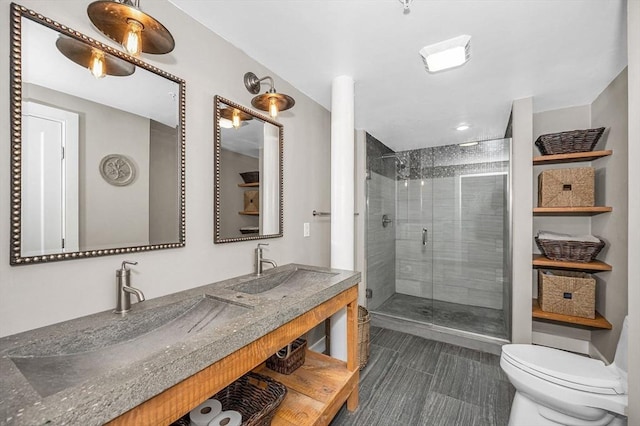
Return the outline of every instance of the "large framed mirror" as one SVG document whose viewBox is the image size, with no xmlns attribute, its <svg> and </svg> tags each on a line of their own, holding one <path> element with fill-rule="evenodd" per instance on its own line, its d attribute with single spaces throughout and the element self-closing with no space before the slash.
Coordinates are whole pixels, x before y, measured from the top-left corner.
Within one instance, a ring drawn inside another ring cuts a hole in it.
<svg viewBox="0 0 640 426">
<path fill-rule="evenodd" d="M 214 214 L 215 218 L 214 243 L 221 243 L 282 237 L 283 229 L 283 125 L 267 117 L 222 97 L 215 96 L 215 199 Z"/>
<path fill-rule="evenodd" d="M 11 184 L 11 265 L 19 265 L 181 247 L 185 245 L 185 81 L 19 5 L 12 4 L 11 23 L 11 147 L 12 153 Z"/>
</svg>

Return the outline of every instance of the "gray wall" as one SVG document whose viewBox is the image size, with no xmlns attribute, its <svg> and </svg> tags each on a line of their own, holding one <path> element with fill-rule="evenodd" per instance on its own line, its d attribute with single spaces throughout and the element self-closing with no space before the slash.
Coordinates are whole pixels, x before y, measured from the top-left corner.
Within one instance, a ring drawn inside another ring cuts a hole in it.
<svg viewBox="0 0 640 426">
<path fill-rule="evenodd" d="M 601 145 L 614 151 L 612 156 L 593 162 L 596 172 L 596 205 L 614 206 L 611 213 L 594 216 L 591 220 L 591 232 L 608 242 L 598 258 L 612 265 L 612 272 L 598 273 L 597 290 L 597 305 L 600 312 L 615 326 L 612 331 L 598 330 L 592 332 L 592 343 L 609 361 L 613 359 L 622 323 L 628 308 L 628 225 L 628 149 L 628 74 L 626 69 L 591 103 L 591 127 L 608 127 Z"/>
<path fill-rule="evenodd" d="M 628 182 L 633 183 L 629 185 L 628 197 L 629 207 L 629 217 L 634 219 L 629 221 L 628 259 L 628 275 L 632 280 L 632 285 L 629 285 L 629 299 L 628 303 L 629 319 L 629 348 L 628 352 L 629 370 L 629 402 L 628 406 L 629 424 L 640 424 L 640 286 L 637 281 L 640 276 L 640 214 L 640 169 L 640 143 L 640 120 L 636 120 L 640 115 L 640 1 L 628 1 L 627 5 L 628 11 L 627 20 L 628 65 L 629 107 L 629 141 L 635 141 L 628 146 Z"/>
<path fill-rule="evenodd" d="M 254 242 L 213 245 L 213 96 L 218 94 L 247 106 L 253 97 L 242 85 L 242 76 L 248 71 L 274 77 L 277 89 L 296 98 L 294 109 L 279 114 L 278 119 L 284 126 L 284 237 L 270 240 L 268 256 L 283 265 L 292 262 L 329 266 L 330 221 L 312 216 L 313 209 L 330 208 L 330 113 L 268 69 L 210 31 L 165 0 L 143 2 L 143 9 L 168 27 L 176 40 L 176 49 L 168 55 L 143 55 L 142 60 L 186 80 L 186 244 L 184 248 L 17 267 L 9 267 L 9 187 L 5 173 L 0 189 L 0 230 L 0 335 L 7 335 L 104 310 L 111 310 L 115 306 L 114 271 L 124 259 L 140 262 L 133 269 L 132 284 L 144 291 L 148 299 L 252 272 Z M 101 41 L 119 48 L 93 28 L 85 12 L 91 0 L 22 0 L 21 4 Z M 0 151 L 9 153 L 9 101 L 0 104 L 0 129 L 6 137 L 0 138 Z M 5 65 L 0 70 L 0 99 L 9 99 L 9 67 Z M 0 57 L 9 58 L 9 30 L 0 32 Z M 9 23 L 9 1 L 2 0 L 0 22 Z M 0 170 L 10 170 L 9 155 L 0 155 Z M 303 238 L 303 221 L 311 224 L 311 237 Z"/>
<path fill-rule="evenodd" d="M 152 119 L 150 123 L 149 182 L 149 244 L 156 244 L 179 241 L 179 180 L 180 164 L 179 160 L 180 148 L 177 142 L 179 137 L 177 129 L 165 125 Z"/>
</svg>

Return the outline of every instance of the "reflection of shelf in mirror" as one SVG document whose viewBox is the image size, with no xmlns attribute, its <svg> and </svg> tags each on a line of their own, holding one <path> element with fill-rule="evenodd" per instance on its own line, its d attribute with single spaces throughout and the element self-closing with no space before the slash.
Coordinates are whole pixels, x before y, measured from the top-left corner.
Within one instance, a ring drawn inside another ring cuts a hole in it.
<svg viewBox="0 0 640 426">
<path fill-rule="evenodd" d="M 239 214 L 244 215 L 259 215 L 259 212 L 251 212 L 245 211 L 242 211 L 238 212 Z"/>
<path fill-rule="evenodd" d="M 534 268 L 568 269 L 571 270 L 581 270 L 593 272 L 607 271 L 611 271 L 612 269 L 611 265 L 597 260 L 589 262 L 564 261 L 552 260 L 540 254 L 534 254 L 532 263 Z"/>
<path fill-rule="evenodd" d="M 238 187 L 257 187 L 259 186 L 259 182 L 255 182 L 253 183 L 248 183 L 238 184 Z"/>
<path fill-rule="evenodd" d="M 604 206 L 596 206 L 594 207 L 537 207 L 533 209 L 533 214 L 537 216 L 590 216 L 613 211 L 612 207 Z"/>
<path fill-rule="evenodd" d="M 533 165 L 554 164 L 558 164 L 574 162 L 580 162 L 596 160 L 596 159 L 612 155 L 612 150 L 604 150 L 602 151 L 596 151 L 562 154 L 546 155 L 535 157 L 533 159 Z"/>
<path fill-rule="evenodd" d="M 540 307 L 537 299 L 532 299 L 532 316 L 534 319 L 538 319 L 564 323 L 567 325 L 577 325 L 597 329 L 612 329 L 612 325 L 597 311 L 595 313 L 596 318 L 594 319 L 580 317 L 549 312 L 543 311 Z"/>
</svg>

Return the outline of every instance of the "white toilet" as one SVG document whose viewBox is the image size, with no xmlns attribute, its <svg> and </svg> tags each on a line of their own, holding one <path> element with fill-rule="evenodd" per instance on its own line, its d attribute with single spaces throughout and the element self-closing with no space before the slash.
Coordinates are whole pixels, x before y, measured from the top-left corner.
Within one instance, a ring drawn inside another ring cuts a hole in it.
<svg viewBox="0 0 640 426">
<path fill-rule="evenodd" d="M 625 318 L 616 351 L 614 362 L 607 367 L 603 362 L 560 350 L 539 346 L 523 344 L 509 344 L 503 346 L 500 365 L 516 389 L 509 420 L 509 426 L 556 426 L 560 425 L 573 426 L 623 426 L 628 424 L 624 413 L 628 404 L 627 389 L 627 318 Z"/>
</svg>

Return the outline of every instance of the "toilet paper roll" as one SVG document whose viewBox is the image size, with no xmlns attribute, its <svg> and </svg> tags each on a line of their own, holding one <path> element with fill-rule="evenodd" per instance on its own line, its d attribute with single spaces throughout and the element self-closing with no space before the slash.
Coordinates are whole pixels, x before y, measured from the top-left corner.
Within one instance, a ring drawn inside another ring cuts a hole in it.
<svg viewBox="0 0 640 426">
<path fill-rule="evenodd" d="M 214 399 L 209 399 L 190 411 L 189 415 L 191 422 L 191 426 L 208 426 L 212 420 L 218 416 L 222 411 L 222 404 L 218 400 Z"/>
<path fill-rule="evenodd" d="M 240 413 L 236 411 L 232 410 L 222 412 L 216 417 L 209 422 L 208 426 L 240 426 L 242 423 L 242 417 Z"/>
</svg>

